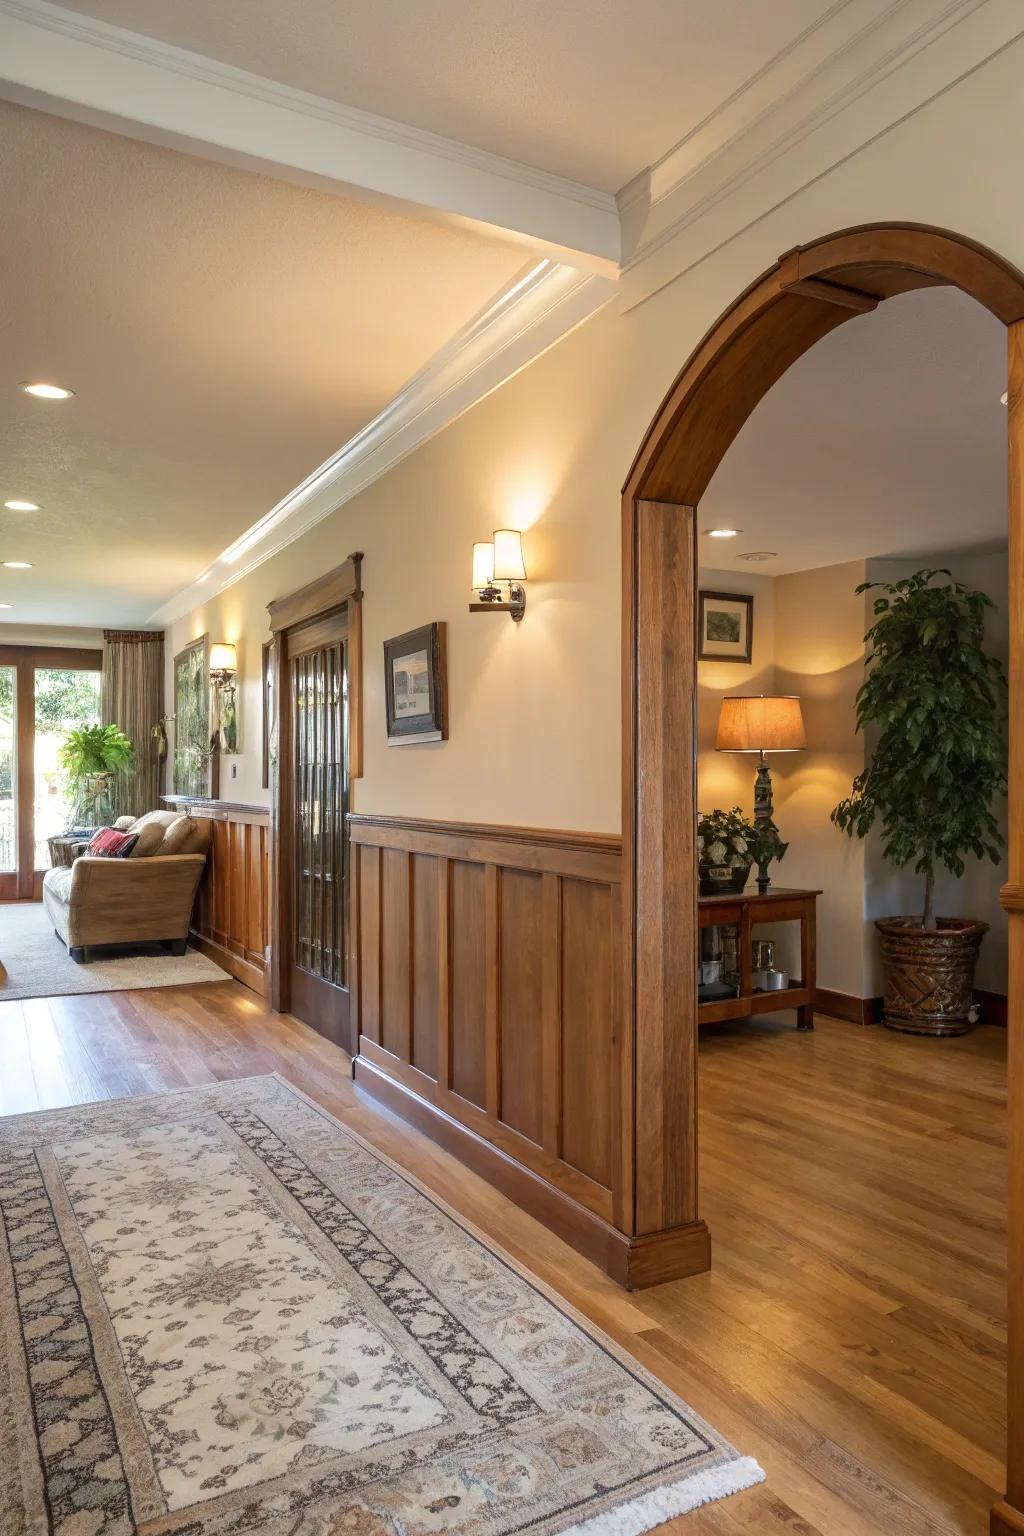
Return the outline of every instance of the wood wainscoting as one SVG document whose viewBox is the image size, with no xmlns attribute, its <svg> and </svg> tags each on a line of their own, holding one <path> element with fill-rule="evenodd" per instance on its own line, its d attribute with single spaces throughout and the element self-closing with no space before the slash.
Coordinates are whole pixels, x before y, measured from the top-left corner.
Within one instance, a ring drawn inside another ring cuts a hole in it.
<svg viewBox="0 0 1024 1536">
<path fill-rule="evenodd" d="M 213 822 L 207 866 L 198 890 L 190 927 L 190 939 L 194 946 L 262 997 L 267 995 L 267 949 L 270 939 L 270 876 L 269 843 L 270 808 L 171 795 L 163 797 L 165 804 Z"/>
<path fill-rule="evenodd" d="M 357 1021 L 356 1084 L 425 1131 L 626 1285 L 636 1286 L 660 1280 L 666 1259 L 677 1273 L 678 1255 L 650 1236 L 633 1236 L 632 1079 L 629 1042 L 621 1026 L 621 842 L 618 838 L 353 814 L 353 1002 Z M 706 1268 L 706 1250 L 692 1266 Z"/>
</svg>

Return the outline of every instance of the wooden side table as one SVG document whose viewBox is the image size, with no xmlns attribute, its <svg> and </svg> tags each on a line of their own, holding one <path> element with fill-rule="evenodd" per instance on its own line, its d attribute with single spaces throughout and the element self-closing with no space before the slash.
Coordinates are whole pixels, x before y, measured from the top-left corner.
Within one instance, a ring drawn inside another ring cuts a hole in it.
<svg viewBox="0 0 1024 1536">
<path fill-rule="evenodd" d="M 816 898 L 822 892 L 815 890 L 773 888 L 763 895 L 753 889 L 740 895 L 700 896 L 698 905 L 699 927 L 734 926 L 739 928 L 738 954 L 740 982 L 739 995 L 698 1004 L 698 1025 L 793 1008 L 797 1011 L 797 1029 L 812 1031 L 816 984 Z M 755 991 L 753 986 L 751 943 L 753 927 L 758 924 L 776 923 L 796 920 L 800 925 L 801 978 L 782 991 Z"/>
</svg>

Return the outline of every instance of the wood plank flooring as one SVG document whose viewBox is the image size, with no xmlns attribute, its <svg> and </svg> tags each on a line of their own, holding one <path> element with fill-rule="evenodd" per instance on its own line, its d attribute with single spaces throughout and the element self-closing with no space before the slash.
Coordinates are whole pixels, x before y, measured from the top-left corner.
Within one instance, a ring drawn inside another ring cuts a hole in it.
<svg viewBox="0 0 1024 1536">
<path fill-rule="evenodd" d="M 821 1019 L 815 1034 L 799 1034 L 777 1019 L 723 1026 L 701 1033 L 701 1189 L 714 1244 L 712 1273 L 630 1296 L 427 1140 L 355 1095 L 344 1056 L 294 1019 L 267 1013 L 260 999 L 236 984 L 0 1003 L 0 1114 L 140 1093 L 277 1070 L 420 1176 L 625 1345 L 766 1470 L 768 1483 L 673 1523 L 678 1536 L 981 1536 L 1003 1479 L 1005 1307 L 1005 1031 L 981 1027 L 962 1041 L 927 1041 Z"/>
</svg>

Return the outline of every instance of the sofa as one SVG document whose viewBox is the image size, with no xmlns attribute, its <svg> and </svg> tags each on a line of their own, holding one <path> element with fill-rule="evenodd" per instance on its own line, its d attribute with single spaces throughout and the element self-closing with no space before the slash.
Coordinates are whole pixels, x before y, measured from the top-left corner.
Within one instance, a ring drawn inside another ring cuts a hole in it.
<svg viewBox="0 0 1024 1536">
<path fill-rule="evenodd" d="M 85 963 L 90 947 L 161 941 L 175 953 L 184 954 L 195 894 L 205 866 L 212 828 L 210 821 L 170 811 L 152 811 L 139 818 L 122 818 L 114 825 L 138 837 L 127 859 L 79 855 L 70 867 L 48 869 L 43 882 L 43 904 L 55 930 L 76 962 Z"/>
</svg>

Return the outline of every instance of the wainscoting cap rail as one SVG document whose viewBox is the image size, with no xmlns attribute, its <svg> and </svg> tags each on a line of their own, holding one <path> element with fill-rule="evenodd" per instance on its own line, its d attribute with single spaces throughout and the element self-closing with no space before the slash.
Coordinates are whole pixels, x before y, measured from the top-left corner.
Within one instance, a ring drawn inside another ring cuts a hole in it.
<svg viewBox="0 0 1024 1536">
<path fill-rule="evenodd" d="M 248 804 L 218 799 L 171 794 L 160 797 L 167 806 L 204 811 L 214 815 L 218 813 L 270 820 L 270 807 L 266 805 Z"/>
<path fill-rule="evenodd" d="M 353 841 L 373 842 L 372 836 L 366 835 L 371 829 L 378 828 L 497 841 L 539 843 L 547 846 L 589 850 L 616 855 L 622 852 L 622 835 L 474 823 L 408 817 L 376 813 L 349 813 L 348 820 Z"/>
</svg>

